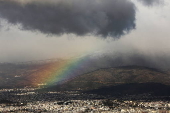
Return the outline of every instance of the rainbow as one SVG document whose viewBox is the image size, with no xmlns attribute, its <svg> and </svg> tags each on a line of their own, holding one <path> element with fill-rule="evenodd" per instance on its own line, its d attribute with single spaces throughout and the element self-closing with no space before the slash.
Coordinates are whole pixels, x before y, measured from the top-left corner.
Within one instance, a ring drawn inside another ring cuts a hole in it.
<svg viewBox="0 0 170 113">
<path fill-rule="evenodd" d="M 65 60 L 58 61 L 44 65 L 44 66 L 39 68 L 37 72 L 33 73 L 35 74 L 34 77 L 31 77 L 33 85 L 36 86 L 38 86 L 38 84 L 44 84 L 48 87 L 54 85 L 62 84 L 62 83 L 67 81 L 73 78 L 77 75 L 78 75 L 81 69 L 79 68 L 83 67 L 81 66 L 86 67 L 87 64 L 89 64 L 89 61 L 86 55 L 85 57 L 79 58 L 73 58 Z"/>
</svg>

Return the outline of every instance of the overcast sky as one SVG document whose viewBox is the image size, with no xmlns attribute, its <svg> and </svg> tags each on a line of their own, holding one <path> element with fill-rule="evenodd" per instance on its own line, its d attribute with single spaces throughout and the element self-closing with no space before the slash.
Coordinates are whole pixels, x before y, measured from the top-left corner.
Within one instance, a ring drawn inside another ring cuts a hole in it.
<svg viewBox="0 0 170 113">
<path fill-rule="evenodd" d="M 146 61 L 152 60 L 157 64 L 161 64 L 169 67 L 170 57 L 170 31 L 169 33 L 170 25 L 170 0 L 47 0 L 0 0 L 0 62 L 21 62 L 25 61 L 46 59 L 53 58 L 63 58 L 78 57 L 84 55 L 89 55 L 99 57 L 103 55 L 113 57 L 115 56 L 124 58 L 126 62 L 137 62 L 128 58 L 140 57 L 140 59 L 147 59 Z"/>
</svg>

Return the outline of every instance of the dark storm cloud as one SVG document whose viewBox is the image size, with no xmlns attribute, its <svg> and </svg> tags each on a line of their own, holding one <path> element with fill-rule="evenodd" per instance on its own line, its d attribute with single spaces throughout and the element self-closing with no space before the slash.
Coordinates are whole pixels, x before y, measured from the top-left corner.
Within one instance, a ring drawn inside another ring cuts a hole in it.
<svg viewBox="0 0 170 113">
<path fill-rule="evenodd" d="M 151 6 L 163 4 L 164 0 L 137 0 L 139 1 L 145 5 L 147 6 Z"/>
<path fill-rule="evenodd" d="M 16 2 L 15 0 L 0 0 L 0 17 L 6 19 L 10 23 L 15 24 L 21 24 L 23 30 L 39 31 L 46 34 L 54 34 L 59 35 L 72 33 L 80 36 L 84 35 L 91 34 L 97 35 L 105 37 L 109 36 L 114 37 L 118 37 L 122 35 L 127 33 L 133 29 L 135 29 L 135 6 L 131 1 L 127 0 L 55 0 L 58 2 L 51 3 L 49 2 L 53 0 L 50 0 L 44 3 L 37 0 L 33 0 L 27 3 Z"/>
</svg>

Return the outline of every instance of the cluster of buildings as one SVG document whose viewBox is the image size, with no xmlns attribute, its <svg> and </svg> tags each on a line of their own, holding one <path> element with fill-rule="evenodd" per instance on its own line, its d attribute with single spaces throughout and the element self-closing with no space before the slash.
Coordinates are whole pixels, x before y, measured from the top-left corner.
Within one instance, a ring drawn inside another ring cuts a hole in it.
<svg viewBox="0 0 170 113">
<path fill-rule="evenodd" d="M 51 112 L 62 113 L 83 113 L 87 112 L 96 113 L 148 113 L 170 113 L 170 101 L 146 101 L 134 100 L 112 99 L 109 100 L 108 97 L 103 97 L 98 95 L 92 94 L 85 94 L 74 91 L 58 92 L 45 92 L 37 93 L 34 88 L 32 89 L 26 88 L 28 89 L 17 89 L 13 90 L 11 89 L 7 90 L 7 89 L 0 90 L 0 112 L 14 112 L 21 113 L 19 112 L 30 113 L 47 113 Z"/>
<path fill-rule="evenodd" d="M 43 113 L 49 112 L 66 113 L 83 113 L 87 112 L 96 113 L 137 113 L 152 113 L 150 112 L 157 113 L 170 113 L 170 103 L 166 102 L 159 101 L 155 102 L 144 102 L 126 101 L 122 101 L 122 102 L 115 100 L 72 100 L 70 101 L 51 101 L 53 102 L 44 101 L 30 102 L 26 104 L 28 105 L 13 106 L 2 104 L 0 104 L 0 111 L 3 112 L 25 112 L 32 113 L 36 112 Z"/>
</svg>

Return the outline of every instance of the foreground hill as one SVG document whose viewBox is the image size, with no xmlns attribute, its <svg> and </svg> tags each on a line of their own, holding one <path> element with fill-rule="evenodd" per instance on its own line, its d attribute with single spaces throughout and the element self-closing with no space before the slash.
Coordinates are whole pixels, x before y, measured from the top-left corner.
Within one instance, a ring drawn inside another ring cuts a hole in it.
<svg viewBox="0 0 170 113">
<path fill-rule="evenodd" d="M 84 92 L 86 93 L 95 94 L 106 96 L 108 96 L 114 98 L 114 97 L 119 98 L 130 100 L 162 100 L 170 100 L 170 86 L 165 85 L 160 83 L 131 83 L 127 84 L 123 84 L 114 86 L 110 86 L 101 88 L 88 91 Z"/>
<path fill-rule="evenodd" d="M 101 69 L 85 74 L 78 76 L 69 81 L 68 81 L 63 84 L 59 86 L 51 87 L 53 90 L 53 88 L 56 90 L 89 90 L 96 89 L 107 86 L 113 86 L 122 84 L 133 83 L 149 83 L 147 82 L 160 83 L 166 85 L 170 85 L 170 74 L 167 72 L 160 71 L 156 69 L 143 67 L 137 66 L 127 66 L 125 67 L 109 68 L 105 69 Z"/>
</svg>

